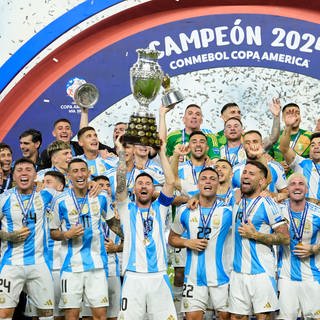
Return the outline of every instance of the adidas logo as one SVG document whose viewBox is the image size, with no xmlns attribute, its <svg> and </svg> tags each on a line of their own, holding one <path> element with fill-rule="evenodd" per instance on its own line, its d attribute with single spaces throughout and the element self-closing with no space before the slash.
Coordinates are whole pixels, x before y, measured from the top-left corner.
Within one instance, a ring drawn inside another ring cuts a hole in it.
<svg viewBox="0 0 320 320">
<path fill-rule="evenodd" d="M 45 305 L 49 306 L 53 306 L 53 303 L 51 299 L 47 300 L 49 301 L 46 301 Z"/>
<path fill-rule="evenodd" d="M 101 301 L 100 303 L 108 303 L 108 297 L 104 297 Z"/>
<path fill-rule="evenodd" d="M 271 307 L 271 305 L 268 301 L 267 303 L 264 307 L 264 309 L 270 309 Z"/>
</svg>

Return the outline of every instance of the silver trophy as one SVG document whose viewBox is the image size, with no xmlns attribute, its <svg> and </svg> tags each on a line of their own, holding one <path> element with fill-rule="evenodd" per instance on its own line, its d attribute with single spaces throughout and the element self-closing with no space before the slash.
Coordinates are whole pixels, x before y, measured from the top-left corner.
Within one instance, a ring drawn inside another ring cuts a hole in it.
<svg viewBox="0 0 320 320">
<path fill-rule="evenodd" d="M 161 101 L 162 99 L 162 105 L 170 109 L 174 108 L 175 105 L 180 102 L 183 101 L 184 98 L 180 91 L 176 90 L 173 87 L 172 89 L 170 84 L 171 82 L 169 75 L 167 74 L 163 77 L 162 82 L 162 86 L 164 89 L 163 95 Z"/>
<path fill-rule="evenodd" d="M 93 108 L 94 106 L 97 102 L 99 98 L 99 92 L 96 86 L 90 83 L 86 83 L 82 84 L 78 87 L 77 88 L 74 93 L 74 100 L 76 104 L 80 107 L 85 108 Z"/>
<path fill-rule="evenodd" d="M 124 141 L 128 143 L 139 144 L 151 146 L 156 148 L 160 146 L 160 142 L 155 119 L 155 116 L 149 112 L 148 106 L 156 97 L 160 89 L 163 77 L 163 73 L 160 66 L 157 61 L 160 53 L 159 51 L 150 49 L 137 49 L 138 57 L 138 61 L 130 68 L 130 74 L 131 88 L 133 95 L 140 105 L 138 109 L 130 118 L 128 128 L 124 137 Z"/>
</svg>

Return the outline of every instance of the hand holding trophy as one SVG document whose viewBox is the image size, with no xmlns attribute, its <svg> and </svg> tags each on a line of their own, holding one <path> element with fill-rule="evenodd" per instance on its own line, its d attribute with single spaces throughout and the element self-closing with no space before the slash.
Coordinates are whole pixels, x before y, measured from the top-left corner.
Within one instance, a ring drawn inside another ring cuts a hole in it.
<svg viewBox="0 0 320 320">
<path fill-rule="evenodd" d="M 130 74 L 131 88 L 133 95 L 140 105 L 139 110 L 131 115 L 126 132 L 124 136 L 124 141 L 133 144 L 140 144 L 150 146 L 157 149 L 160 147 L 160 142 L 155 116 L 149 112 L 148 106 L 156 97 L 159 91 L 164 78 L 161 68 L 157 61 L 160 53 L 159 51 L 151 49 L 137 49 L 138 61 L 130 68 Z M 180 100 L 173 103 L 172 104 L 170 98 L 166 98 L 170 103 L 169 105 L 165 104 L 167 106 L 172 105 L 172 108 L 178 102 L 182 101 L 182 95 Z M 166 93 L 171 93 L 170 84 L 170 79 L 169 84 L 166 85 L 167 91 Z"/>
</svg>

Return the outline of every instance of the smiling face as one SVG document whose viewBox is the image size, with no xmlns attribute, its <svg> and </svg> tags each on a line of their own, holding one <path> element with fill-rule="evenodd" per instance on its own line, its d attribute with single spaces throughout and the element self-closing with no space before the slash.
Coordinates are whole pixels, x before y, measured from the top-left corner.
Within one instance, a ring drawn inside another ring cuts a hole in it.
<svg viewBox="0 0 320 320">
<path fill-rule="evenodd" d="M 194 131 L 199 130 L 203 120 L 201 109 L 197 107 L 189 107 L 185 112 L 185 114 L 183 118 L 183 122 L 185 126 L 186 129 L 190 131 Z"/>
<path fill-rule="evenodd" d="M 260 193 L 262 190 L 263 185 L 265 185 L 265 179 L 261 170 L 256 166 L 252 164 L 247 164 L 244 169 L 241 176 L 241 192 L 248 197 L 253 196 Z"/>
<path fill-rule="evenodd" d="M 13 179 L 15 182 L 19 191 L 19 192 L 27 194 L 32 192 L 34 186 L 34 182 L 36 178 L 36 171 L 33 164 L 27 162 L 17 163 L 16 165 L 13 172 Z"/>
<path fill-rule="evenodd" d="M 68 167 L 68 163 L 71 161 L 72 157 L 72 153 L 71 149 L 63 149 L 65 150 L 60 150 L 55 152 L 52 156 L 51 158 L 52 162 L 52 165 L 56 167 L 60 170 L 64 172 L 66 172 Z"/>
<path fill-rule="evenodd" d="M 32 139 L 32 135 L 27 135 L 29 136 L 21 137 L 20 140 L 20 147 L 23 157 L 31 159 L 29 158 L 31 158 L 38 153 L 38 149 L 40 146 L 40 142 L 33 142 Z"/>
<path fill-rule="evenodd" d="M 237 119 L 241 120 L 241 112 L 239 107 L 237 106 L 230 106 L 222 113 L 221 117 L 223 120 L 225 122 L 232 117 L 239 118 Z"/>
<path fill-rule="evenodd" d="M 4 172 L 5 173 L 6 173 L 10 172 L 12 164 L 12 154 L 10 150 L 6 148 L 4 148 L 0 150 L 0 161 L 2 164 L 2 168 Z"/>
<path fill-rule="evenodd" d="M 83 148 L 85 152 L 98 152 L 99 144 L 97 133 L 96 134 L 95 130 L 87 130 L 87 131 L 83 133 L 79 139 L 79 145 Z"/>
<path fill-rule="evenodd" d="M 219 183 L 222 184 L 226 182 L 230 182 L 233 173 L 232 170 L 232 166 L 228 163 L 225 161 L 219 161 L 219 159 L 216 163 L 215 168 L 218 174 L 219 179 Z"/>
<path fill-rule="evenodd" d="M 138 205 L 145 205 L 149 204 L 152 200 L 152 197 L 154 193 L 155 189 L 154 185 L 150 177 L 146 176 L 141 176 L 136 179 L 134 187 L 134 193 L 136 197 L 136 201 Z"/>
<path fill-rule="evenodd" d="M 45 175 L 43 180 L 43 184 L 45 188 L 49 188 L 53 189 L 57 191 L 63 191 L 64 187 L 62 183 L 59 180 L 59 179 L 53 176 L 49 175 Z"/>
<path fill-rule="evenodd" d="M 189 145 L 191 154 L 191 157 L 198 160 L 203 158 L 205 157 L 208 150 L 209 149 L 206 138 L 204 135 L 200 134 L 193 134 L 189 141 Z"/>
<path fill-rule="evenodd" d="M 215 171 L 211 170 L 205 170 L 200 173 L 198 181 L 198 185 L 200 193 L 200 197 L 201 196 L 208 198 L 214 197 L 216 195 L 219 182 L 217 173 Z"/>
<path fill-rule="evenodd" d="M 288 191 L 290 200 L 297 202 L 303 201 L 305 198 L 305 196 L 308 191 L 308 187 L 307 187 L 305 178 L 298 175 L 293 175 L 293 176 L 289 178 L 288 185 Z"/>
<path fill-rule="evenodd" d="M 87 189 L 88 182 L 87 181 L 90 175 L 90 173 L 86 164 L 87 163 L 80 161 L 82 162 L 74 162 L 69 165 L 68 172 L 68 177 L 70 180 L 74 189 L 79 191 Z"/>
<path fill-rule="evenodd" d="M 317 163 L 319 163 L 320 161 L 320 137 L 316 137 L 318 138 L 313 138 L 310 145 L 310 159 L 311 159 Z"/>
<path fill-rule="evenodd" d="M 72 135 L 71 125 L 67 122 L 63 121 L 60 121 L 56 123 L 56 124 L 53 131 L 52 130 L 52 134 L 56 139 L 57 140 L 67 142 L 69 143 L 71 139 Z"/>
</svg>

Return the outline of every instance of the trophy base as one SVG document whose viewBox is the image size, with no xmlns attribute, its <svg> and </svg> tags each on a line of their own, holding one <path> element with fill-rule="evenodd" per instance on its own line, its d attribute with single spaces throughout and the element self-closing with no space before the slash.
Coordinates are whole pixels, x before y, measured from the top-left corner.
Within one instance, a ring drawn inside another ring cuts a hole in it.
<svg viewBox="0 0 320 320">
<path fill-rule="evenodd" d="M 164 94 L 161 100 L 162 101 L 162 105 L 170 109 L 174 108 L 175 105 L 180 102 L 183 101 L 184 98 L 182 94 L 177 90 L 170 90 Z"/>
<path fill-rule="evenodd" d="M 153 115 L 147 114 L 140 115 L 140 113 L 134 113 L 130 118 L 128 125 L 128 129 L 123 137 L 123 142 L 130 144 L 137 144 L 141 145 L 150 146 L 157 149 L 160 148 L 160 142 L 159 135 L 157 129 L 155 118 Z"/>
</svg>

